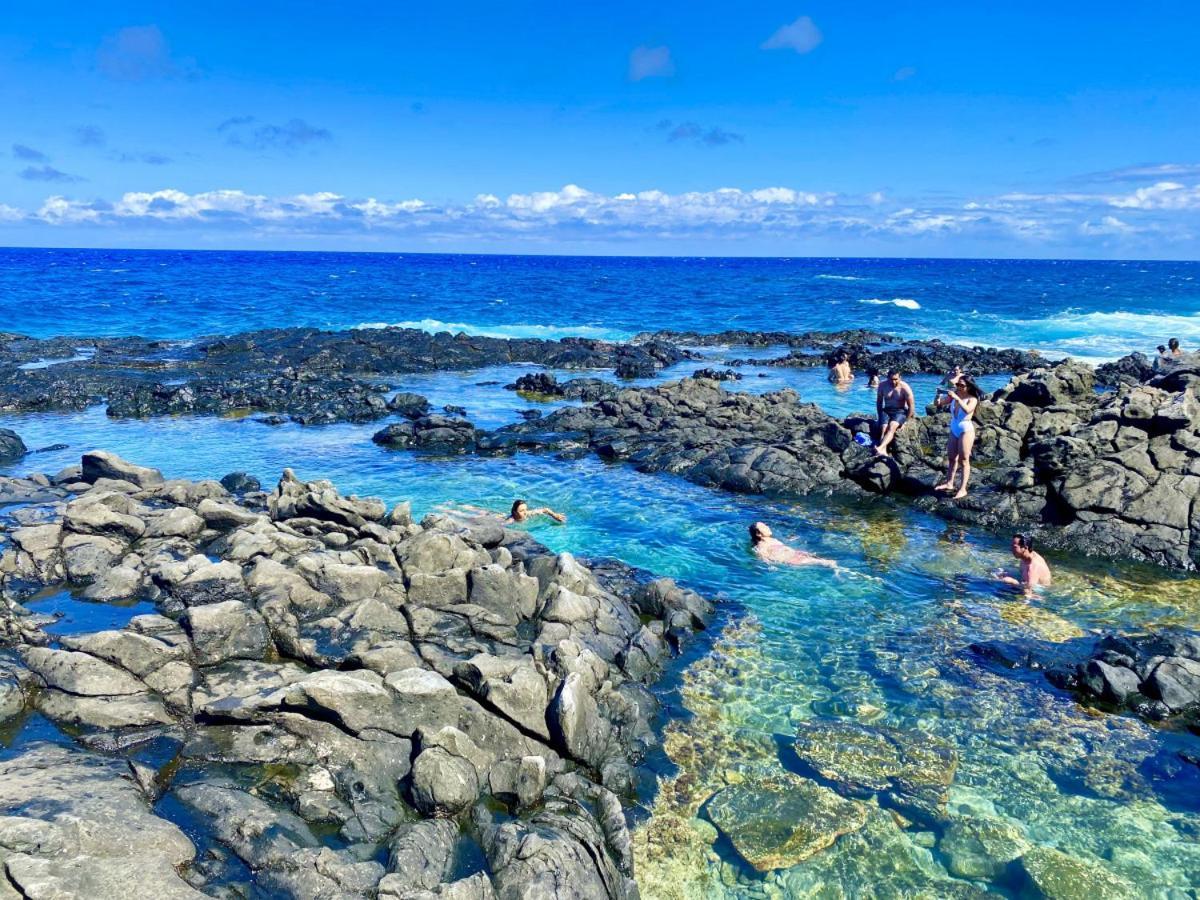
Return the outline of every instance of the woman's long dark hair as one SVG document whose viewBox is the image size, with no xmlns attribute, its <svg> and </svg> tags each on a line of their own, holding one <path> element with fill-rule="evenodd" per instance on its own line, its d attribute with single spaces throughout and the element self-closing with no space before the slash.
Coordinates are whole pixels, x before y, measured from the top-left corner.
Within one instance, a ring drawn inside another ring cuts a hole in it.
<svg viewBox="0 0 1200 900">
<path fill-rule="evenodd" d="M 960 380 L 960 383 L 966 392 L 978 401 L 983 400 L 983 393 L 972 378 L 964 375 Z"/>
<path fill-rule="evenodd" d="M 523 505 L 527 505 L 525 499 L 516 499 L 513 503 L 510 512 L 510 518 L 516 519 L 519 507 Z"/>
</svg>

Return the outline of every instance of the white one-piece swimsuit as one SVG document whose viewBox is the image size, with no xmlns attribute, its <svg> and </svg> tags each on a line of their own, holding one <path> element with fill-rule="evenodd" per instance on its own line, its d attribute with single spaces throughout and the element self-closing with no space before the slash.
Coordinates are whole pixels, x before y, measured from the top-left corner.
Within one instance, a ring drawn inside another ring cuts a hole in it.
<svg viewBox="0 0 1200 900">
<path fill-rule="evenodd" d="M 950 431 L 953 436 L 960 439 L 965 433 L 974 431 L 974 425 L 970 415 L 957 399 L 953 399 L 951 412 Z"/>
</svg>

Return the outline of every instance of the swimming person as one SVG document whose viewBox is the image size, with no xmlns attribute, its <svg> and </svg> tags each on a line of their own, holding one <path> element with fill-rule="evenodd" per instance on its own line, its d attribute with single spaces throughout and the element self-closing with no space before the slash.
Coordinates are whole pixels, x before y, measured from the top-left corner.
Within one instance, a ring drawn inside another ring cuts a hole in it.
<svg viewBox="0 0 1200 900">
<path fill-rule="evenodd" d="M 875 450 L 877 454 L 886 455 L 888 447 L 898 431 L 910 417 L 915 416 L 915 401 L 911 387 L 902 380 L 899 371 L 893 370 L 888 373 L 888 381 L 880 386 L 877 392 L 877 407 L 879 438 Z"/>
<path fill-rule="evenodd" d="M 1011 547 L 1012 555 L 1020 561 L 1020 578 L 1015 578 L 1000 568 L 994 574 L 996 578 L 1006 584 L 1021 588 L 1027 598 L 1032 596 L 1037 588 L 1050 586 L 1052 582 L 1050 569 L 1044 558 L 1033 549 L 1033 540 L 1030 536 L 1018 533 L 1013 535 Z"/>
<path fill-rule="evenodd" d="M 843 351 L 834 359 L 829 368 L 828 378 L 831 382 L 838 383 L 843 383 L 853 381 L 854 375 L 849 360 L 848 354 Z"/>
<path fill-rule="evenodd" d="M 868 378 L 867 389 L 878 389 L 880 382 L 879 373 L 877 369 L 869 368 L 866 373 Z"/>
<path fill-rule="evenodd" d="M 755 522 L 748 528 L 752 547 L 756 555 L 765 562 L 777 563 L 796 566 L 816 565 L 839 569 L 838 565 L 835 561 L 822 558 L 802 550 L 790 547 L 774 537 L 769 526 L 762 522 Z"/>
<path fill-rule="evenodd" d="M 561 524 L 566 522 L 566 516 L 547 507 L 542 507 L 531 510 L 524 499 L 518 499 L 513 502 L 510 513 L 505 522 L 516 524 L 523 523 L 536 516 L 544 515 Z"/>
<path fill-rule="evenodd" d="M 951 414 L 948 448 L 948 473 L 945 481 L 934 487 L 934 491 L 947 491 L 953 488 L 955 478 L 961 463 L 962 475 L 961 486 L 953 498 L 958 499 L 966 496 L 971 473 L 971 454 L 976 436 L 973 418 L 983 394 L 973 380 L 960 374 L 955 385 L 948 389 L 939 388 L 935 403 L 939 406 L 949 406 Z"/>
</svg>

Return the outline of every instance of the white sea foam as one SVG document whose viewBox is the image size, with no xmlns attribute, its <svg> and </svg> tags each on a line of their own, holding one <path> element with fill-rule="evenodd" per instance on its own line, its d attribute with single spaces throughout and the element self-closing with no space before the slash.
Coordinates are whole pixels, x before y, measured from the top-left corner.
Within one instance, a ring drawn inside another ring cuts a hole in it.
<svg viewBox="0 0 1200 900">
<path fill-rule="evenodd" d="M 895 298 L 889 299 L 869 298 L 860 300 L 859 303 L 874 305 L 891 305 L 902 308 L 912 310 L 917 310 L 921 308 L 919 302 L 914 299 L 908 298 Z"/>
<path fill-rule="evenodd" d="M 469 323 L 449 322 L 433 319 L 390 322 L 368 322 L 355 325 L 355 329 L 378 329 L 391 327 L 417 329 L 433 333 L 441 332 L 464 333 L 475 336 L 503 338 L 538 338 L 550 340 L 567 337 L 582 337 L 613 341 L 626 341 L 633 337 L 632 333 L 598 326 L 576 325 L 555 326 L 523 323 L 513 324 L 479 325 Z"/>
<path fill-rule="evenodd" d="M 865 277 L 844 275 L 826 274 L 822 273 L 814 276 L 819 279 L 845 281 L 860 281 L 867 280 Z"/>
</svg>

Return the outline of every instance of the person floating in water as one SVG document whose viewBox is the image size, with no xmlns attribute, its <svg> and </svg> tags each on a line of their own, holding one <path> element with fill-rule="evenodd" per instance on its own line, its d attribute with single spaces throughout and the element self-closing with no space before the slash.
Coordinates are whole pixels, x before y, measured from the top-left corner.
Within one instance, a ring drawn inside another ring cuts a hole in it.
<svg viewBox="0 0 1200 900">
<path fill-rule="evenodd" d="M 1031 597 L 1038 588 L 1051 586 L 1052 580 L 1050 569 L 1044 558 L 1033 549 L 1033 538 L 1024 534 L 1015 534 L 1012 539 L 1011 550 L 1013 556 L 1020 561 L 1019 578 L 1011 576 L 1003 569 L 996 569 L 995 576 L 999 581 L 1012 586 L 1021 588 L 1027 598 Z"/>
<path fill-rule="evenodd" d="M 939 389 L 938 396 L 935 402 L 940 406 L 949 406 L 951 413 L 948 453 L 949 461 L 946 480 L 933 489 L 940 492 L 952 490 L 956 475 L 961 463 L 962 475 L 961 486 L 953 498 L 958 499 L 966 497 L 971 473 L 971 454 L 976 437 L 973 417 L 983 394 L 973 380 L 964 375 L 959 375 L 955 383 L 948 389 Z"/>
<path fill-rule="evenodd" d="M 843 351 L 834 360 L 830 365 L 828 378 L 830 382 L 839 383 L 846 383 L 854 380 L 854 376 L 853 371 L 851 367 L 848 354 Z"/>
<path fill-rule="evenodd" d="M 748 528 L 752 547 L 756 556 L 767 562 L 798 566 L 815 565 L 838 569 L 839 565 L 835 561 L 822 558 L 802 550 L 790 547 L 774 537 L 769 526 L 762 522 L 755 522 Z"/>
<path fill-rule="evenodd" d="M 910 386 L 902 380 L 899 371 L 893 370 L 889 372 L 887 382 L 881 384 L 877 392 L 877 407 L 879 436 L 875 451 L 878 455 L 887 455 L 889 446 L 900 428 L 904 425 L 907 419 L 915 415 L 915 402 L 913 392 Z"/>
<path fill-rule="evenodd" d="M 561 524 L 566 522 L 566 516 L 547 507 L 542 507 L 531 510 L 524 499 L 518 499 L 513 502 L 509 516 L 505 519 L 506 523 L 518 524 L 523 523 L 537 516 L 544 515 Z"/>
</svg>

